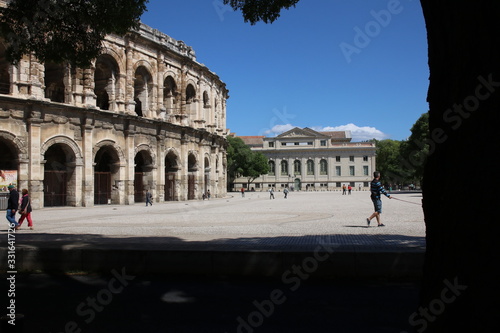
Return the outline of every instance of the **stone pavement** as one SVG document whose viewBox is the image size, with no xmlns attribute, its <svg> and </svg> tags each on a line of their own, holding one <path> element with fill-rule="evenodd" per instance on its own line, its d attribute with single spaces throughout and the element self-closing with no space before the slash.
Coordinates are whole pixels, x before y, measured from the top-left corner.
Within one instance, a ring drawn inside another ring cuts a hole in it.
<svg viewBox="0 0 500 333">
<path fill-rule="evenodd" d="M 412 278 L 420 276 L 425 248 L 425 232 L 420 193 L 392 193 L 397 200 L 383 199 L 382 221 L 386 227 L 376 227 L 375 221 L 368 227 L 365 220 L 374 211 L 367 191 L 356 191 L 349 195 L 343 195 L 339 192 L 291 192 L 286 200 L 281 192 L 276 192 L 274 201 L 266 192 L 246 192 L 243 198 L 240 193 L 228 193 L 228 197 L 201 201 L 155 203 L 150 207 L 140 204 L 125 206 L 108 205 L 85 208 L 44 208 L 33 212 L 35 230 L 29 230 L 26 223 L 16 233 L 16 270 L 21 271 L 47 271 L 106 272 L 123 267 L 136 274 L 187 274 L 191 275 L 283 277 L 283 273 L 294 267 L 302 268 L 318 277 L 363 277 Z M 7 259 L 7 220 L 0 233 L 2 247 L 0 251 L 1 270 L 5 271 Z"/>
</svg>

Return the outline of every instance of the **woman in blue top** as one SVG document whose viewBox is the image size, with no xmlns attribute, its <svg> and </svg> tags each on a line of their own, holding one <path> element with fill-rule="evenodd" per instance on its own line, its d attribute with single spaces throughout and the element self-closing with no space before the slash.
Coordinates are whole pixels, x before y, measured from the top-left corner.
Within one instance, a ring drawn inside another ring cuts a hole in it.
<svg viewBox="0 0 500 333">
<path fill-rule="evenodd" d="M 380 181 L 380 172 L 376 171 L 374 173 L 374 178 L 371 182 L 370 187 L 371 195 L 371 199 L 374 205 L 374 213 L 370 217 L 366 219 L 368 227 L 370 225 L 371 219 L 376 218 L 379 227 L 386 226 L 380 222 L 380 215 L 382 212 L 382 207 L 381 194 L 383 194 L 390 199 L 392 198 L 385 190 L 382 185 Z"/>
</svg>

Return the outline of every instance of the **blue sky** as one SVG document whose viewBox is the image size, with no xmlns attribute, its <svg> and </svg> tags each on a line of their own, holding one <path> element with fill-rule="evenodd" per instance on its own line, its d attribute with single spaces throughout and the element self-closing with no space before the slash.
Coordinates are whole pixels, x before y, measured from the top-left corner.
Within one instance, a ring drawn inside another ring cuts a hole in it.
<svg viewBox="0 0 500 333">
<path fill-rule="evenodd" d="M 283 11 L 280 18 L 273 24 L 259 23 L 253 26 L 244 22 L 241 13 L 233 11 L 220 0 L 150 0 L 147 11 L 142 18 L 143 23 L 159 30 L 175 39 L 183 41 L 194 49 L 198 62 L 203 63 L 226 83 L 230 97 L 227 102 L 227 127 L 239 136 L 258 135 L 273 136 L 294 127 L 307 127 L 317 130 L 351 130 L 354 142 L 371 138 L 405 140 L 410 134 L 411 125 L 429 108 L 426 100 L 429 72 L 427 61 L 427 46 L 425 26 L 419 0 L 301 0 L 295 8 Z"/>
</svg>

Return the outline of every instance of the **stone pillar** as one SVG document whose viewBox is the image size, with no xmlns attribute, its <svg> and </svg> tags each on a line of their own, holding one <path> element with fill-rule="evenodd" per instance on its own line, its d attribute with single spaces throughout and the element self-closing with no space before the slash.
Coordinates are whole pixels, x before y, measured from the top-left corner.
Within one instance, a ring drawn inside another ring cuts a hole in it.
<svg viewBox="0 0 500 333">
<path fill-rule="evenodd" d="M 125 204 L 129 205 L 135 203 L 134 193 L 135 165 L 135 125 L 129 125 L 129 128 L 125 131 L 126 135 L 126 142 L 125 153 L 127 161 L 127 167 L 125 185 Z"/>
<path fill-rule="evenodd" d="M 125 89 L 126 113 L 130 114 L 135 115 L 135 111 L 134 90 L 134 82 L 135 74 L 133 70 L 133 53 L 134 55 L 133 46 L 133 42 L 129 41 L 126 50 L 126 82 Z"/>
<path fill-rule="evenodd" d="M 93 120 L 87 118 L 84 125 L 82 130 L 83 134 L 82 143 L 83 141 L 83 177 L 82 182 L 83 190 L 82 206 L 89 207 L 94 206 L 94 172 L 93 149 Z"/>
<path fill-rule="evenodd" d="M 41 113 L 37 111 L 32 111 L 29 118 L 27 119 L 28 123 L 28 143 L 27 148 L 28 162 L 20 165 L 20 174 L 26 172 L 26 175 L 30 175 L 29 183 L 28 185 L 30 193 L 30 198 L 34 209 L 42 208 L 44 204 L 44 194 L 43 189 L 44 169 L 42 161 L 42 157 L 40 147 L 42 146 L 41 137 L 42 128 L 41 127 L 43 121 L 41 118 Z"/>
</svg>

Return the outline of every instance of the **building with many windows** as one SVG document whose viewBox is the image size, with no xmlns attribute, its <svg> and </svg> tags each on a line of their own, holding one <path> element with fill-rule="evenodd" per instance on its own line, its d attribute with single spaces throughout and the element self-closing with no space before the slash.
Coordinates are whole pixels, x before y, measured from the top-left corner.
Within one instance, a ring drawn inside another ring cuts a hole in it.
<svg viewBox="0 0 500 333">
<path fill-rule="evenodd" d="M 301 129 L 297 127 L 275 137 L 251 136 L 244 136 L 240 137 L 252 150 L 261 152 L 268 158 L 270 170 L 268 174 L 255 179 L 252 183 L 248 184 L 246 178 L 235 179 L 234 190 L 239 191 L 242 187 L 247 190 L 266 191 L 273 186 L 277 190 L 281 190 L 287 187 L 294 190 L 318 190 L 329 191 L 341 189 L 343 185 L 351 185 L 354 190 L 368 190 L 375 166 L 375 156 L 376 150 L 374 142 L 352 142 L 350 131 L 318 132 L 308 128 Z"/>
<path fill-rule="evenodd" d="M 155 201 L 199 199 L 209 189 L 213 197 L 221 197 L 226 195 L 226 101 L 229 96 L 225 85 L 216 74 L 197 61 L 193 49 L 185 44 L 145 25 L 121 37 L 112 35 L 106 37 L 102 54 L 95 60 L 90 68 L 78 68 L 70 64 L 42 63 L 32 56 L 24 56 L 16 67 L 7 62 L 5 55 L 6 46 L 0 39 L 0 169 L 17 175 L 17 188 L 26 188 L 30 191 L 33 207 L 62 206 L 92 206 L 98 204 L 131 204 L 144 201 L 145 190 L 152 192 Z"/>
</svg>

